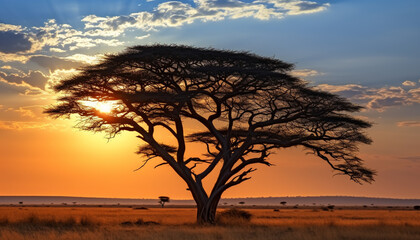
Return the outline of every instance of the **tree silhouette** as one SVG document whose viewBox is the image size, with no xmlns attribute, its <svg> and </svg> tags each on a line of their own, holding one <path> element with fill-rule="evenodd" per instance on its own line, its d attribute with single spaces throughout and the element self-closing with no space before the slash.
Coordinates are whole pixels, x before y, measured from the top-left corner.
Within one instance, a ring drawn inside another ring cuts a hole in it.
<svg viewBox="0 0 420 240">
<path fill-rule="evenodd" d="M 257 164 L 271 166 L 268 156 L 276 150 L 296 146 L 301 146 L 325 162 L 338 173 L 347 175 L 357 183 L 373 181 L 374 172 L 363 166 L 362 160 L 355 155 L 359 143 L 369 144 L 371 141 L 362 130 L 371 126 L 368 122 L 349 116 L 362 108 L 338 96 L 309 87 L 304 81 L 290 75 L 293 65 L 276 59 L 263 57 L 245 52 L 227 51 L 171 45 L 133 46 L 120 54 L 106 56 L 102 63 L 86 67 L 79 74 L 56 85 L 55 90 L 62 94 L 56 106 L 52 106 L 45 112 L 55 117 L 68 117 L 73 114 L 81 116 L 78 126 L 83 130 L 107 132 L 110 138 L 123 131 L 135 132 L 145 144 L 137 152 L 145 157 L 144 165 L 154 159 L 160 159 L 158 166 L 169 165 L 185 182 L 197 205 L 197 222 L 214 222 L 217 205 L 224 191 L 249 179 Z M 206 154 L 187 158 L 186 152 L 192 143 L 201 143 Z M 101 112 L 85 102 L 110 102 L 114 104 L 110 112 Z M 212 171 L 217 171 L 217 177 L 211 190 L 203 188 L 203 181 Z M 193 126 L 195 130 L 186 130 L 186 125 Z M 158 136 L 157 131 L 167 132 Z"/>
<path fill-rule="evenodd" d="M 159 203 L 160 203 L 162 208 L 164 207 L 165 203 L 170 201 L 170 198 L 166 196 L 159 196 Z"/>
</svg>

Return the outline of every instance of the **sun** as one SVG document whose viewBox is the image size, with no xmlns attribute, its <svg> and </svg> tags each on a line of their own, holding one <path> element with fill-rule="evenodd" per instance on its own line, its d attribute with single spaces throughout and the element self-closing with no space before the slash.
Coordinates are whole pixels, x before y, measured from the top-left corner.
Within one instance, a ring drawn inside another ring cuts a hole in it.
<svg viewBox="0 0 420 240">
<path fill-rule="evenodd" d="M 113 110 L 114 106 L 114 103 L 109 101 L 83 101 L 83 104 L 86 106 L 91 107 L 103 113 L 109 113 Z"/>
<path fill-rule="evenodd" d="M 95 107 L 95 108 L 101 112 L 106 113 L 110 113 L 113 107 L 112 103 L 108 102 L 97 102 L 97 103 Z"/>
</svg>

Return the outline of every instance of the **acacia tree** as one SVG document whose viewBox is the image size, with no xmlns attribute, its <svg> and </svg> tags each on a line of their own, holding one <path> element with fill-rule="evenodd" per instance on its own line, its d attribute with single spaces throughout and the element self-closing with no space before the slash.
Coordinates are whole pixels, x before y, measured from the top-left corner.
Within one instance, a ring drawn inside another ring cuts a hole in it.
<svg viewBox="0 0 420 240">
<path fill-rule="evenodd" d="M 186 183 L 197 205 L 197 222 L 213 224 L 218 203 L 223 193 L 228 189 L 250 179 L 250 173 L 256 170 L 255 166 L 259 164 L 270 166 L 272 159 L 268 157 L 273 151 L 294 146 L 300 146 L 317 156 L 339 174 L 347 175 L 357 183 L 373 181 L 374 172 L 363 166 L 362 160 L 355 155 L 361 142 L 368 145 L 371 141 L 362 130 L 371 126 L 368 122 L 349 116 L 362 108 L 338 96 L 309 87 L 306 83 L 290 74 L 293 65 L 276 59 L 263 57 L 245 52 L 227 51 L 172 45 L 134 46 L 120 54 L 107 56 L 101 63 L 86 67 L 77 75 L 61 82 L 55 86 L 55 90 L 62 94 L 56 105 L 47 109 L 46 113 L 56 117 L 75 115 L 81 116 L 79 126 L 83 130 L 108 132 L 110 138 L 123 131 L 135 132 L 144 144 L 137 152 L 145 157 L 144 164 L 159 159 L 159 165 L 169 165 Z M 204 145 L 206 153 L 199 156 L 186 157 L 186 149 L 195 141 Z M 113 110 L 104 114 L 85 102 L 113 102 Z M 204 189 L 203 181 L 213 171 L 217 172 L 217 178 L 210 189 Z M 165 132 L 174 140 L 158 140 L 156 130 Z M 186 122 L 194 125 L 195 132 L 187 132 L 185 126 Z"/>
<path fill-rule="evenodd" d="M 165 203 L 170 201 L 170 198 L 166 196 L 159 196 L 159 203 L 160 203 L 162 208 L 164 207 Z"/>
</svg>

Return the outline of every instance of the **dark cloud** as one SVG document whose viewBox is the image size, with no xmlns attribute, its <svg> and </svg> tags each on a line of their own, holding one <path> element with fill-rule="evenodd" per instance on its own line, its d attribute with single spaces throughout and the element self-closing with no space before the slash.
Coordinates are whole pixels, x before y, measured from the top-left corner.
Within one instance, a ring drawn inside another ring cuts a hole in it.
<svg viewBox="0 0 420 240">
<path fill-rule="evenodd" d="M 45 68 L 45 69 L 53 71 L 57 69 L 66 69 L 79 68 L 84 65 L 83 63 L 75 61 L 60 58 L 51 56 L 32 56 L 29 61 L 35 63 L 39 66 Z"/>
<path fill-rule="evenodd" d="M 4 79 L 9 82 L 14 83 L 20 84 L 24 82 L 32 86 L 37 87 L 42 89 L 44 88 L 46 83 L 47 83 L 48 78 L 38 71 L 30 71 L 29 74 L 20 75 L 16 74 L 12 74 L 8 75 L 2 72 L 0 72 L 0 77 Z"/>
<path fill-rule="evenodd" d="M 35 95 L 42 94 L 42 91 L 38 88 L 31 87 L 30 85 L 25 84 L 21 84 L 5 81 L 7 80 L 0 78 L 0 96 L 3 97 L 15 96 L 14 97 L 24 94 L 22 95 Z M 2 102 L 3 103 L 4 103 L 4 99 L 0 98 Z"/>
<path fill-rule="evenodd" d="M 28 39 L 26 35 L 22 33 L 11 31 L 0 31 L 0 52 L 7 53 L 14 53 L 25 52 L 30 50 L 32 46 L 32 44 Z"/>
<path fill-rule="evenodd" d="M 246 4 L 244 2 L 232 0 L 205 0 L 207 1 L 202 1 L 200 2 L 204 5 L 207 5 L 207 7 L 214 8 L 233 8 L 242 7 Z"/>
<path fill-rule="evenodd" d="M 111 20 L 112 21 L 107 22 L 107 25 L 111 27 L 113 30 L 117 30 L 118 29 L 120 25 L 125 24 L 135 24 L 137 20 L 133 17 L 129 16 L 120 16 L 116 18 Z"/>
<path fill-rule="evenodd" d="M 310 11 L 318 8 L 323 5 L 313 2 L 300 2 L 302 3 L 297 3 L 296 6 L 298 6 L 300 11 Z"/>
<path fill-rule="evenodd" d="M 367 106 L 372 109 L 382 109 L 388 107 L 396 106 L 400 106 L 405 104 L 405 98 L 401 97 L 386 97 L 382 98 L 376 98 L 369 102 Z"/>
<path fill-rule="evenodd" d="M 408 90 L 408 91 L 400 87 L 393 86 L 380 88 L 370 88 L 359 85 L 354 84 L 340 85 L 336 85 L 322 84 L 317 86 L 317 88 L 327 91 L 332 92 L 359 102 L 367 107 L 367 108 L 372 109 L 379 111 L 383 111 L 387 108 L 416 104 L 420 103 L 420 88 L 416 88 Z"/>
</svg>

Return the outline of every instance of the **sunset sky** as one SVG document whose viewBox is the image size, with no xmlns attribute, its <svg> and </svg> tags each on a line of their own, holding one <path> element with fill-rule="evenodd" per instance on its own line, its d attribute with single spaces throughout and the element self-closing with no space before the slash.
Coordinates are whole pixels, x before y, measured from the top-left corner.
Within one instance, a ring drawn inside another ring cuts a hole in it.
<svg viewBox="0 0 420 240">
<path fill-rule="evenodd" d="M 375 124 L 367 132 L 374 141 L 372 145 L 361 146 L 359 156 L 365 160 L 367 166 L 376 170 L 378 174 L 374 183 L 361 185 L 350 181 L 347 176 L 336 176 L 326 163 L 298 148 L 289 149 L 270 156 L 275 167 L 258 167 L 252 179 L 227 191 L 223 197 L 314 196 L 335 195 L 404 198 L 420 198 L 420 83 L 420 0 L 316 0 L 194 0 L 180 1 L 144 0 L 0 0 L 0 195 L 20 195 L 154 198 L 165 194 L 178 199 L 192 198 L 185 185 L 167 166 L 154 169 L 153 163 L 138 171 L 133 171 L 142 164 L 142 159 L 135 152 L 141 143 L 133 134 L 123 133 L 108 141 L 104 134 L 79 131 L 75 127 L 75 119 L 52 119 L 41 112 L 53 103 L 56 96 L 51 89 L 52 85 L 77 73 L 78 67 L 98 62 L 104 54 L 121 52 L 128 46 L 159 43 L 191 45 L 201 47 L 250 51 L 259 55 L 278 58 L 296 65 L 293 74 L 324 90 L 339 94 L 366 108 L 356 115 Z"/>
</svg>

